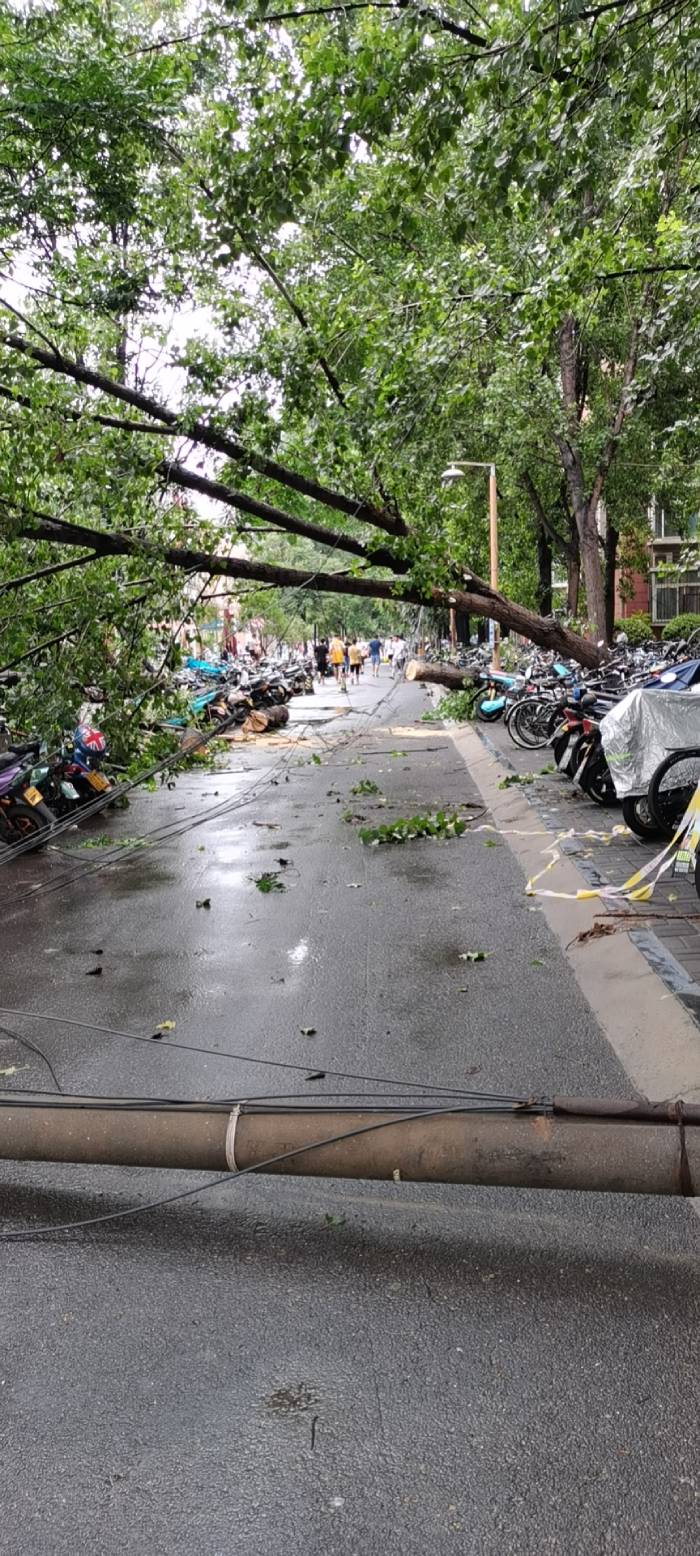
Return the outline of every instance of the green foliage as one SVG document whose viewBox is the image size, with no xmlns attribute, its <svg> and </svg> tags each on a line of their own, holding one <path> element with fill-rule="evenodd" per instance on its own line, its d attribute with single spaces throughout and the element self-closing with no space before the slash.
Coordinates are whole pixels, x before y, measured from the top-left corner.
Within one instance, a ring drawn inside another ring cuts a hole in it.
<svg viewBox="0 0 700 1556">
<path fill-rule="evenodd" d="M 279 878 L 279 871 L 265 871 L 253 881 L 257 890 L 263 894 L 267 894 L 283 892 L 286 888 L 283 882 Z"/>
<path fill-rule="evenodd" d="M 362 795 L 377 795 L 381 792 L 379 787 L 375 782 L 370 779 L 362 779 L 357 784 L 352 787 L 350 792 L 353 796 Z"/>
<path fill-rule="evenodd" d="M 662 637 L 663 641 L 671 641 L 675 639 L 684 639 L 700 629 L 700 615 L 692 613 L 682 613 L 671 619 L 663 628 Z"/>
<path fill-rule="evenodd" d="M 497 787 L 502 790 L 512 787 L 523 786 L 529 786 L 535 781 L 533 773 L 527 772 L 522 774 L 516 773 L 509 774 L 499 781 Z"/>
<path fill-rule="evenodd" d="M 406 629 L 403 605 L 325 593 L 321 574 L 409 584 L 427 603 L 457 575 L 488 572 L 487 484 L 479 470 L 443 491 L 439 473 L 453 457 L 497 463 L 504 590 L 531 607 L 541 591 L 534 543 L 545 534 L 561 570 L 576 534 L 570 450 L 586 497 L 601 492 L 627 560 L 642 552 L 650 497 L 683 491 L 691 512 L 700 497 L 700 334 L 697 241 L 700 201 L 688 90 L 700 62 L 700 15 L 688 5 L 653 16 L 633 4 L 592 9 L 496 0 L 483 23 L 467 18 L 468 42 L 436 8 L 325 9 L 276 24 L 259 6 L 204 0 L 194 9 L 178 0 L 65 0 L 53 7 L 0 0 L 1 87 L 0 230 L 5 275 L 0 308 L 0 518 L 4 581 L 50 564 L 67 551 L 30 533 L 39 513 L 92 525 L 109 540 L 125 532 L 137 551 L 31 581 L 0 599 L 2 664 L 19 663 L 24 679 L 6 701 L 14 726 L 55 738 L 94 697 L 116 760 L 128 764 L 169 704 L 165 682 L 174 657 L 155 625 L 197 627 L 199 583 L 155 559 L 150 546 L 222 555 L 244 542 L 248 556 L 302 572 L 303 585 L 241 589 L 238 619 L 256 618 L 271 642 L 338 630 L 356 636 Z M 196 442 L 201 420 L 215 437 L 239 440 L 241 453 L 217 451 L 216 476 L 263 510 L 183 498 L 175 463 L 184 457 L 190 475 L 209 471 L 212 449 Z M 180 418 L 177 437 L 158 415 L 56 372 L 59 351 L 115 384 L 168 401 Z M 396 569 L 374 561 L 387 536 L 355 517 L 363 500 L 403 516 L 411 533 L 390 538 Z M 308 499 L 299 482 L 311 478 L 348 499 L 341 509 Z M 295 521 L 315 523 L 315 538 L 279 532 L 274 505 Z M 563 394 L 561 344 L 570 330 L 574 402 Z M 17 337 L 48 352 L 42 366 L 17 347 Z M 300 478 L 289 487 L 273 473 L 281 463 Z"/>
<path fill-rule="evenodd" d="M 468 722 L 474 718 L 475 705 L 483 692 L 483 688 L 477 687 L 470 687 L 460 691 L 450 692 L 443 696 L 436 707 L 428 710 L 421 715 L 422 721 L 431 722 L 450 720 L 457 722 Z"/>
<path fill-rule="evenodd" d="M 392 822 L 375 827 L 361 827 L 358 834 L 363 844 L 375 845 L 393 843 L 402 843 L 422 837 L 443 839 L 461 835 L 466 829 L 466 823 L 455 814 L 447 814 L 439 810 L 435 815 L 418 815 L 408 819 L 398 818 Z"/>
<path fill-rule="evenodd" d="M 638 646 L 647 642 L 653 637 L 651 618 L 648 613 L 638 612 L 629 617 L 615 622 L 615 631 L 625 633 L 631 646 Z"/>
</svg>

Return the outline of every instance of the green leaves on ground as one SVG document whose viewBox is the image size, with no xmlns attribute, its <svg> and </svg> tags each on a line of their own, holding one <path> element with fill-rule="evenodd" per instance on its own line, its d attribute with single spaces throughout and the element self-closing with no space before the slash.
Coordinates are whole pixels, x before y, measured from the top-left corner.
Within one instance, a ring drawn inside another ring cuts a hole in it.
<svg viewBox="0 0 700 1556">
<path fill-rule="evenodd" d="M 459 959 L 465 962 L 472 963 L 480 963 L 484 961 L 494 953 L 481 950 L 469 950 L 459 954 Z"/>
<path fill-rule="evenodd" d="M 358 834 L 363 844 L 374 846 L 382 844 L 397 843 L 401 844 L 417 838 L 431 838 L 444 839 L 461 835 L 466 829 L 466 823 L 457 815 L 439 811 L 433 815 L 418 815 L 408 819 L 398 818 L 394 821 L 377 827 L 361 827 Z"/>
<path fill-rule="evenodd" d="M 527 786 L 532 784 L 535 780 L 533 774 L 529 772 L 522 774 L 516 773 L 510 774 L 500 780 L 497 786 L 501 791 L 515 786 Z"/>
<path fill-rule="evenodd" d="M 353 796 L 362 795 L 379 795 L 381 792 L 379 786 L 370 779 L 362 779 L 357 784 L 352 787 L 350 792 Z"/>
<path fill-rule="evenodd" d="M 264 894 L 269 894 L 273 892 L 282 892 L 286 890 L 284 883 L 279 879 L 280 871 L 267 871 L 262 873 L 259 877 L 254 878 L 254 883 L 258 891 Z"/>
<path fill-rule="evenodd" d="M 483 695 L 484 689 L 481 685 L 447 693 L 435 708 L 428 710 L 421 715 L 422 722 L 436 722 L 444 720 L 449 720 L 457 722 L 468 722 L 474 718 L 474 712 L 476 701 Z"/>
<path fill-rule="evenodd" d="M 80 842 L 79 846 L 84 849 L 115 848 L 145 848 L 150 846 L 144 838 L 136 836 L 112 837 L 107 834 L 100 834 L 94 837 L 88 838 Z"/>
</svg>

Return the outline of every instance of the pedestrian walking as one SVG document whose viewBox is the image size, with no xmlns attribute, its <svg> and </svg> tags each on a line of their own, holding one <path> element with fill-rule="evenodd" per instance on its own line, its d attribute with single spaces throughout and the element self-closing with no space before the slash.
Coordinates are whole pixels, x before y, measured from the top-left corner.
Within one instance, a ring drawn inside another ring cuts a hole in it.
<svg viewBox="0 0 700 1556">
<path fill-rule="evenodd" d="M 369 655 L 373 678 L 378 678 L 381 655 L 381 642 L 375 635 L 368 642 Z"/>
<path fill-rule="evenodd" d="M 359 685 L 360 674 L 362 666 L 362 651 L 356 639 L 353 639 L 349 646 L 348 652 L 351 683 L 354 679 L 354 684 Z"/>
<path fill-rule="evenodd" d="M 323 638 L 315 644 L 314 653 L 319 683 L 322 683 L 325 679 L 327 671 L 329 652 L 329 647 L 327 639 Z"/>
<path fill-rule="evenodd" d="M 329 656 L 330 662 L 336 681 L 341 682 L 341 675 L 344 679 L 344 665 L 345 653 L 343 641 L 337 633 L 331 639 L 329 649 Z"/>
<path fill-rule="evenodd" d="M 404 639 L 399 637 L 395 640 L 392 663 L 392 678 L 402 675 L 406 659 L 406 647 Z"/>
</svg>

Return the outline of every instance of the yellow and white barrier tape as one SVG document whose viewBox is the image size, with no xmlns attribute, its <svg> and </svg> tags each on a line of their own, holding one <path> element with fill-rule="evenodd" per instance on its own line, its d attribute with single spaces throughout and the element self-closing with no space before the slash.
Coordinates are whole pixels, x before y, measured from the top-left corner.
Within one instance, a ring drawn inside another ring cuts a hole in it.
<svg viewBox="0 0 700 1556">
<path fill-rule="evenodd" d="M 535 889 L 536 885 L 561 859 L 560 844 L 567 839 L 576 836 L 587 836 L 609 841 L 610 835 L 593 833 L 577 834 L 573 829 L 554 838 L 552 844 L 543 850 L 543 854 L 551 856 L 544 868 L 528 880 L 525 890 L 527 894 L 567 900 L 590 900 L 596 898 L 607 900 L 647 901 L 651 899 L 656 885 L 665 872 L 677 862 L 681 865 L 678 873 L 688 873 L 694 861 L 700 839 L 700 785 L 698 785 L 674 837 L 656 856 L 621 885 L 605 885 L 595 888 L 582 888 L 574 893 L 560 892 L 541 888 Z M 625 827 L 614 827 L 612 836 L 627 831 Z"/>
</svg>

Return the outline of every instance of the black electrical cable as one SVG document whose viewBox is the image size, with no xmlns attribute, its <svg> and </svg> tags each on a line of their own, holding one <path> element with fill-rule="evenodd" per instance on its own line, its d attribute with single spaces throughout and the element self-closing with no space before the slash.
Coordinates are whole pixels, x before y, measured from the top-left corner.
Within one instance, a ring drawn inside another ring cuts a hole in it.
<svg viewBox="0 0 700 1556">
<path fill-rule="evenodd" d="M 0 1032 L 15 1042 L 24 1047 L 28 1050 L 38 1055 L 48 1070 L 55 1084 L 56 1089 L 61 1094 L 62 1088 L 49 1058 L 40 1047 L 13 1031 L 3 1026 L 0 1026 Z"/>
<path fill-rule="evenodd" d="M 467 1108 L 445 1106 L 365 1125 L 294 1148 L 233 1172 L 219 1174 L 202 1184 L 149 1202 L 78 1221 L 0 1232 L 0 1241 L 27 1241 L 39 1236 L 78 1230 L 144 1214 L 184 1200 L 255 1172 L 263 1172 L 280 1163 L 332 1144 L 340 1143 L 380 1129 L 391 1127 L 420 1118 L 438 1117 L 472 1111 Z"/>
<path fill-rule="evenodd" d="M 195 749 L 201 749 L 231 726 L 234 721 L 232 715 L 216 725 L 196 742 L 188 747 L 167 755 L 132 779 L 111 788 L 108 796 L 102 795 L 81 809 L 77 816 L 73 813 L 51 829 L 50 840 L 73 828 L 127 794 L 134 788 L 169 768 L 174 767 Z M 31 851 L 37 846 L 34 841 L 28 839 L 21 843 L 10 845 L 0 856 L 0 865 L 9 862 L 25 852 Z M 373 709 L 366 710 L 363 716 L 366 723 L 374 716 L 391 697 L 397 688 L 393 682 Z M 361 737 L 361 730 L 353 730 L 329 748 L 332 752 Z M 17 899 L 18 903 L 39 892 L 43 888 L 39 886 Z M 304 724 L 294 744 L 298 745 L 308 725 Z M 93 868 L 106 868 L 111 859 L 105 859 Z M 153 832 L 143 834 L 143 838 L 154 835 L 163 828 L 155 828 Z M 132 850 L 115 850 L 121 858 Z M 142 837 L 134 841 L 134 848 L 140 846 Z M 283 763 L 283 756 L 272 770 Z M 81 873 L 94 873 L 90 870 Z"/>
<path fill-rule="evenodd" d="M 225 720 L 222 726 L 217 726 L 196 745 L 162 760 L 127 783 L 111 788 L 109 792 L 58 822 L 47 834 L 46 843 L 51 844 L 55 838 L 76 827 L 118 800 L 139 784 L 149 780 L 166 767 L 172 767 L 176 760 L 181 760 L 193 750 L 199 750 L 230 724 Z M 134 840 L 130 847 L 124 849 L 118 845 L 99 862 L 99 868 L 105 868 L 115 856 L 123 858 L 142 845 L 146 839 L 179 827 L 188 830 L 181 819 L 177 822 L 164 823 Z M 30 839 L 8 846 L 0 856 L 0 864 L 10 862 L 25 853 L 36 849 L 36 839 Z M 58 883 L 40 884 L 15 900 L 15 905 L 45 890 L 55 889 L 67 878 L 63 876 Z M 289 753 L 283 753 L 269 773 L 258 780 L 261 784 L 270 781 L 272 774 L 283 764 L 285 755 L 290 757 L 303 735 L 303 727 Z M 235 802 L 222 801 L 220 807 L 213 807 L 192 821 L 193 826 L 201 823 L 208 818 L 209 810 L 212 814 Z M 68 878 L 68 882 L 92 871 L 88 869 Z M 250 788 L 255 789 L 255 779 Z"/>
<path fill-rule="evenodd" d="M 424 1081 L 407 1081 L 394 1077 L 369 1076 L 354 1072 L 343 1072 L 330 1068 L 319 1061 L 317 1068 L 324 1070 L 327 1077 L 376 1085 L 386 1085 L 405 1090 L 419 1090 L 424 1094 L 443 1094 L 451 1096 L 468 1096 L 473 1093 L 456 1088 L 436 1086 Z M 240 1054 L 230 1051 L 177 1042 L 159 1036 L 159 1048 L 171 1048 L 177 1052 L 190 1052 L 239 1062 L 308 1074 L 309 1065 L 290 1062 L 276 1061 L 253 1055 Z M 12 1008 L 0 1007 L 0 1015 L 18 1016 L 25 1019 L 44 1021 L 152 1045 L 153 1038 L 73 1018 L 63 1018 L 55 1015 Z M 520 1101 L 516 1096 L 509 1100 Z"/>
<path fill-rule="evenodd" d="M 211 820 L 236 810 L 251 802 L 263 788 L 275 782 L 275 774 L 291 764 L 292 756 L 308 726 L 302 724 L 302 729 L 289 751 L 284 753 L 265 776 L 254 782 L 244 796 L 221 804 L 195 816 L 170 823 L 164 823 L 136 839 L 127 847 L 117 846 L 92 865 L 71 875 L 66 872 L 55 881 L 39 883 L 12 901 L 13 911 L 25 902 L 61 889 L 124 860 L 147 843 L 148 838 L 153 838 L 156 844 L 173 839 Z M 84 808 L 79 819 L 82 820 L 103 809 L 121 794 L 152 776 L 166 765 L 173 765 L 174 758 L 170 756 L 138 776 L 127 785 L 111 791 L 108 799 L 101 799 Z M 369 721 L 393 695 L 398 683 L 392 683 L 378 703 L 364 714 L 365 722 Z M 332 756 L 336 750 L 344 748 L 360 737 L 361 730 L 354 730 L 328 748 Z M 10 848 L 4 862 L 36 847 L 31 839 Z M 76 825 L 76 820 L 72 816 L 51 831 L 51 839 Z M 218 725 L 199 745 L 205 744 L 220 731 Z"/>
<path fill-rule="evenodd" d="M 276 774 L 282 772 L 285 764 L 290 765 L 293 754 L 299 743 L 301 734 L 291 749 L 283 754 L 268 772 L 256 778 L 242 796 L 222 801 L 216 806 L 208 807 L 204 812 L 196 813 L 169 823 L 164 823 L 135 839 L 126 847 L 117 845 L 93 864 L 73 873 L 65 872 L 55 880 L 40 883 L 14 899 L 11 905 L 13 909 L 29 900 L 34 900 L 65 888 L 80 880 L 122 861 L 144 846 L 151 847 L 183 835 L 188 831 L 242 808 L 256 799 L 263 790 L 277 781 Z M 155 839 L 153 843 L 148 842 L 149 838 Z"/>
<path fill-rule="evenodd" d="M 183 1114 L 229 1113 L 234 1107 L 243 1106 L 252 1113 L 282 1112 L 296 1114 L 306 1114 L 326 1111 L 353 1112 L 386 1111 L 390 1104 L 396 1107 L 398 1100 L 403 1098 L 402 1112 L 421 1112 L 429 1101 L 438 1101 L 430 1094 L 418 1100 L 407 1101 L 405 1093 L 370 1094 L 347 1092 L 323 1092 L 310 1096 L 306 1093 L 264 1094 L 206 1100 L 147 1098 L 119 1098 L 78 1093 L 64 1093 L 58 1098 L 56 1094 L 19 1088 L 1 1088 L 0 1093 L 0 1110 L 37 1109 L 60 1112 L 67 1109 L 114 1112 L 149 1112 Z M 451 1106 L 482 1112 L 540 1112 L 552 1107 L 546 1099 L 524 1098 L 517 1099 L 477 1092 L 455 1093 L 456 1100 Z M 320 1098 L 332 1105 L 324 1109 L 316 1105 Z M 338 1099 L 352 1099 L 352 1103 L 344 1101 L 338 1106 Z M 440 1106 L 448 1105 L 441 1099 Z"/>
</svg>

